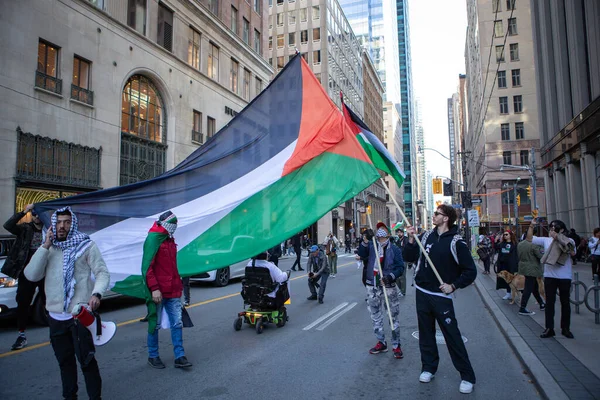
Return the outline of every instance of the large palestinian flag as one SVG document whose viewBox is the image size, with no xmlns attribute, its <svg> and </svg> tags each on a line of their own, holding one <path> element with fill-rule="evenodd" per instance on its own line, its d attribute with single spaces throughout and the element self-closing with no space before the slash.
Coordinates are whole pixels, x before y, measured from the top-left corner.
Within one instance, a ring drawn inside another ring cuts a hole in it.
<svg viewBox="0 0 600 400">
<path fill-rule="evenodd" d="M 213 270 L 248 258 L 285 240 L 316 221 L 330 210 L 357 194 L 379 178 L 379 174 L 342 115 L 330 99 L 302 57 L 296 56 L 262 93 L 210 140 L 173 169 L 158 177 L 145 181 L 35 205 L 37 212 L 50 212 L 69 204 L 78 216 L 80 229 L 89 234 L 98 245 L 108 266 L 115 291 L 144 298 L 141 270 L 144 239 L 159 214 L 171 209 L 178 219 L 178 228 L 174 235 L 178 246 L 178 266 L 181 274 L 187 276 Z"/>
</svg>

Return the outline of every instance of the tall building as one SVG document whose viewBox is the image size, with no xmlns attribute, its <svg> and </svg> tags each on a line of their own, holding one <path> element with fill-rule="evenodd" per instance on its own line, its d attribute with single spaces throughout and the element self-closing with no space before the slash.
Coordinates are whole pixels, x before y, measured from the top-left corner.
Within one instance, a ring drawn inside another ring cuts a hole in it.
<svg viewBox="0 0 600 400">
<path fill-rule="evenodd" d="M 267 15 L 260 1 L 248 3 L 244 1 L 174 0 L 163 2 L 140 0 L 89 1 L 81 0 L 24 0 L 4 3 L 0 19 L 0 37 L 14 39 L 1 41 L 2 59 L 0 97 L 0 134 L 4 150 L 0 165 L 0 215 L 11 215 L 29 203 L 131 183 L 156 176 L 173 167 L 201 145 L 249 103 L 268 84 L 272 71 L 263 56 Z"/>
<path fill-rule="evenodd" d="M 341 107 L 340 92 L 344 94 L 344 100 L 359 116 L 363 117 L 363 80 L 361 46 L 339 4 L 336 0 L 329 1 L 325 0 L 269 0 L 269 32 L 268 51 L 270 64 L 278 71 L 298 52 L 304 57 L 334 103 Z"/>
<path fill-rule="evenodd" d="M 462 111 L 460 97 L 458 92 L 452 95 L 447 101 L 448 106 L 448 124 L 449 146 L 450 170 L 450 175 L 452 191 L 452 204 L 460 204 L 460 193 L 463 189 L 463 166 L 460 160 L 465 160 L 462 150 L 463 148 L 461 134 L 463 123 L 461 116 Z"/>
<path fill-rule="evenodd" d="M 429 182 L 428 184 L 426 172 L 426 161 L 424 152 L 417 152 L 416 155 L 417 162 L 414 170 L 415 182 L 417 186 L 416 192 L 417 196 L 416 201 L 415 199 L 417 214 L 416 223 L 419 228 L 424 228 L 425 222 L 428 218 L 430 214 L 427 211 L 427 206 L 426 202 L 427 194 L 427 186 L 432 184 Z M 416 143 L 419 148 L 425 148 L 424 131 L 421 116 L 421 110 L 419 101 L 416 98 L 415 103 L 415 135 Z"/>
<path fill-rule="evenodd" d="M 496 227 L 514 225 L 515 190 L 511 190 L 516 184 L 516 191 L 520 198 L 519 214 L 521 224 L 526 215 L 531 215 L 531 200 L 527 194 L 527 187 L 533 183 L 527 170 L 534 162 L 529 150 L 534 147 L 536 162 L 539 166 L 540 133 L 538 127 L 538 111 L 536 83 L 539 75 L 535 71 L 533 53 L 533 34 L 529 3 L 521 1 L 515 8 L 515 0 L 467 0 L 468 24 L 465 54 L 467 75 L 466 92 L 468 114 L 464 153 L 467 161 L 465 167 L 469 172 L 465 183 L 470 192 L 483 194 L 482 213 L 488 216 L 490 225 Z M 538 203 L 543 203 L 543 181 L 538 179 Z M 508 219 L 509 211 L 513 220 L 512 225 Z"/>
<path fill-rule="evenodd" d="M 401 165 L 403 146 L 401 133 L 402 129 L 401 121 L 397 107 L 390 101 L 384 103 L 383 109 L 384 125 L 384 140 L 383 142 L 398 164 Z M 403 207 L 404 194 L 402 186 L 398 186 L 395 180 L 388 176 L 385 179 L 386 183 L 392 194 L 393 198 L 400 207 Z M 401 215 L 393 201 L 388 194 L 388 201 L 387 203 L 390 221 L 391 224 L 402 221 Z"/>
<path fill-rule="evenodd" d="M 400 115 L 402 119 L 403 166 L 406 177 L 404 184 L 404 210 L 408 218 L 412 220 L 416 211 L 417 184 L 413 175 L 417 175 L 413 167 L 417 164 L 417 148 L 414 121 L 414 99 L 412 79 L 412 62 L 410 46 L 410 28 L 409 19 L 408 0 L 396 0 L 396 21 L 398 40 L 398 56 L 400 72 L 400 96 L 402 99 L 400 109 Z"/>
<path fill-rule="evenodd" d="M 433 178 L 431 171 L 427 170 L 427 180 L 428 184 L 426 189 L 427 197 L 426 199 L 427 213 L 428 218 L 424 220 L 425 229 L 433 229 L 432 217 L 434 210 L 435 212 L 434 203 L 434 199 L 432 185 L 431 183 Z"/>
<path fill-rule="evenodd" d="M 563 220 L 569 228 L 574 228 L 581 236 L 590 236 L 595 228 L 600 225 L 599 213 L 600 143 L 600 45 L 600 3 L 595 0 L 572 1 L 558 0 L 552 3 L 531 1 L 531 14 L 534 32 L 534 51 L 537 73 L 540 79 L 536 81 L 537 85 L 539 114 L 538 119 L 541 135 L 541 162 L 543 169 L 542 176 L 548 193 L 546 197 L 548 220 L 557 219 Z M 544 201 L 538 196 L 538 206 Z"/>
<path fill-rule="evenodd" d="M 355 35 L 339 3 L 335 0 L 269 0 L 269 21 L 268 56 L 270 64 L 279 72 L 289 60 L 299 52 L 319 80 L 333 102 L 341 108 L 340 91 L 343 95 L 345 103 L 361 118 L 365 118 L 365 99 L 368 103 L 366 107 L 370 122 L 381 126 L 381 122 L 373 118 L 373 107 L 376 107 L 378 94 L 381 96 L 381 82 L 374 81 L 368 71 L 373 71 L 373 65 L 366 59 L 368 72 L 366 76 L 362 73 L 365 63 L 360 42 Z M 330 231 L 340 239 L 351 233 L 351 229 L 358 224 L 359 228 L 367 226 L 365 214 L 356 212 L 362 201 L 362 195 L 357 198 L 358 202 L 349 201 L 329 212 L 306 231 L 314 242 L 323 240 Z M 382 186 L 378 188 L 372 186 L 364 192 L 375 194 L 372 208 L 383 217 L 385 209 L 376 199 L 385 198 Z M 364 85 L 368 85 L 369 94 L 364 94 Z M 355 235 L 360 233 L 360 229 L 354 229 Z"/>
</svg>

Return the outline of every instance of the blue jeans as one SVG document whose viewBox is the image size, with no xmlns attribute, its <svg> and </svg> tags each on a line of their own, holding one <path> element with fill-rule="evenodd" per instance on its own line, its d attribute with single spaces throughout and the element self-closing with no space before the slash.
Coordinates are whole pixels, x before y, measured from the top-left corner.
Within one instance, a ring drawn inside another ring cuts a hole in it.
<svg viewBox="0 0 600 400">
<path fill-rule="evenodd" d="M 318 294 L 318 298 L 322 300 L 323 299 L 326 286 L 329 275 L 329 273 L 322 273 L 317 282 L 320 286 Z M 311 295 L 316 296 L 317 296 L 317 292 L 314 283 L 313 283 L 309 281 L 308 284 Z"/>
<path fill-rule="evenodd" d="M 182 328 L 183 326 L 181 317 L 182 313 L 182 306 L 179 298 L 163 299 L 162 302 L 157 305 L 157 314 L 158 318 L 157 327 L 152 334 L 148 333 L 147 343 L 148 347 L 149 358 L 155 358 L 159 356 L 159 351 L 158 332 L 160 328 L 161 321 L 162 309 L 164 307 L 168 316 L 170 324 L 171 336 L 175 358 L 176 359 L 185 355 L 183 345 Z"/>
</svg>

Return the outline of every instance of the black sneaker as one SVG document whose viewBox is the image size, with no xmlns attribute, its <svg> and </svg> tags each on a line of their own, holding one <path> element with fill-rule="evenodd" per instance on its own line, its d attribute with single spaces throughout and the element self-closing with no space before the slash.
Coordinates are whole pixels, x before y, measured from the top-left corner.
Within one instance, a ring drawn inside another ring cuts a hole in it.
<svg viewBox="0 0 600 400">
<path fill-rule="evenodd" d="M 312 295 L 308 297 L 307 296 L 307 300 L 316 300 L 318 299 L 316 295 Z"/>
<path fill-rule="evenodd" d="M 376 347 L 371 348 L 369 351 L 370 354 L 377 354 L 383 352 L 388 352 L 387 343 L 383 343 L 379 341 L 378 342 L 375 346 Z"/>
<path fill-rule="evenodd" d="M 552 329 L 548 328 L 539 336 L 542 338 L 550 338 L 555 336 L 555 331 Z"/>
<path fill-rule="evenodd" d="M 562 329 L 561 333 L 562 333 L 563 336 L 570 339 L 574 339 L 574 336 L 570 330 L 566 329 Z"/>
<path fill-rule="evenodd" d="M 321 298 L 319 298 L 318 301 L 319 304 L 323 304 L 323 299 Z"/>
<path fill-rule="evenodd" d="M 157 358 L 148 358 L 148 364 L 152 367 L 158 369 L 163 369 L 166 367 L 160 358 L 161 357 L 155 357 Z"/>
<path fill-rule="evenodd" d="M 183 356 L 176 359 L 175 358 L 174 364 L 175 368 L 188 368 L 192 366 L 192 363 L 189 362 L 185 356 Z"/>
<path fill-rule="evenodd" d="M 19 335 L 15 342 L 12 346 L 11 350 L 18 350 L 22 349 L 27 346 L 27 340 L 25 336 L 23 336 Z"/>
<path fill-rule="evenodd" d="M 545 302 L 544 304 L 543 302 L 540 306 L 540 310 L 543 311 L 545 310 L 546 306 Z"/>
<path fill-rule="evenodd" d="M 535 312 L 529 310 L 525 308 L 523 308 L 518 311 L 519 315 L 531 316 L 535 315 Z"/>
<path fill-rule="evenodd" d="M 299 267 L 298 270 L 299 271 L 303 271 L 305 270 Z"/>
</svg>

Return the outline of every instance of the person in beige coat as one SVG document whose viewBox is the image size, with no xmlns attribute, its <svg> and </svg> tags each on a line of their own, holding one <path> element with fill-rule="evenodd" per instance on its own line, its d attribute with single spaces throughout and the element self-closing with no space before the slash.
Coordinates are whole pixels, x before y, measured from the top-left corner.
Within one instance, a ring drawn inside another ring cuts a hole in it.
<svg viewBox="0 0 600 400">
<path fill-rule="evenodd" d="M 31 281 L 36 282 L 45 278 L 46 308 L 49 313 L 50 340 L 61 371 L 62 393 L 64 399 L 77 399 L 77 365 L 75 360 L 77 356 L 84 378 L 89 399 L 101 399 L 101 377 L 95 356 L 95 349 L 91 332 L 70 314 L 77 304 L 86 304 L 93 310 L 98 308 L 103 294 L 108 288 L 110 280 L 109 272 L 97 246 L 86 234 L 78 231 L 77 218 L 68 206 L 55 212 L 52 216 L 52 224 L 46 235 L 44 243 L 35 253 L 24 271 L 25 276 Z M 91 280 L 94 273 L 95 281 Z"/>
</svg>

